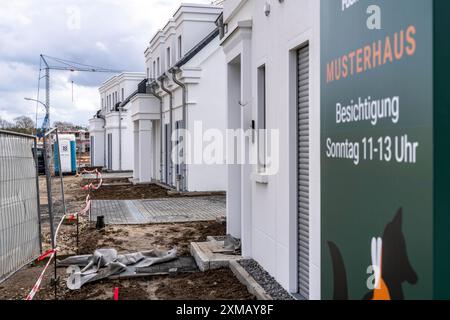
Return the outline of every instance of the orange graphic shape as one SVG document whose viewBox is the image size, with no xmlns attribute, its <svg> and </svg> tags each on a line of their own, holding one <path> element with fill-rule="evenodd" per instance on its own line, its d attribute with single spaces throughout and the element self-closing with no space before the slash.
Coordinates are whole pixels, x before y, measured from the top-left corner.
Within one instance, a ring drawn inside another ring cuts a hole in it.
<svg viewBox="0 0 450 320">
<path fill-rule="evenodd" d="M 390 294 L 389 289 L 383 279 L 380 279 L 380 285 L 378 289 L 374 289 L 374 292 L 372 300 L 375 301 L 388 301 L 392 300 Z"/>
</svg>

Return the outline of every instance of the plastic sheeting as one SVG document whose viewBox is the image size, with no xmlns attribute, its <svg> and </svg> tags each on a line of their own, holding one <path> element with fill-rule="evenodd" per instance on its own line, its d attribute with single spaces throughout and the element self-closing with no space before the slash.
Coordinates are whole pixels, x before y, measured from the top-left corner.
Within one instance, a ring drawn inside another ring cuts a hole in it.
<svg viewBox="0 0 450 320">
<path fill-rule="evenodd" d="M 79 271 L 73 273 L 69 278 L 68 285 L 69 289 L 74 290 L 78 289 L 87 283 L 98 281 L 109 277 L 133 271 L 139 268 L 145 268 L 177 259 L 177 249 L 175 248 L 169 251 L 154 250 L 139 252 L 128 254 L 119 255 L 116 249 L 101 249 L 97 250 L 91 255 L 86 255 L 74 256 L 58 262 L 58 266 L 75 267 L 84 268 Z"/>
</svg>

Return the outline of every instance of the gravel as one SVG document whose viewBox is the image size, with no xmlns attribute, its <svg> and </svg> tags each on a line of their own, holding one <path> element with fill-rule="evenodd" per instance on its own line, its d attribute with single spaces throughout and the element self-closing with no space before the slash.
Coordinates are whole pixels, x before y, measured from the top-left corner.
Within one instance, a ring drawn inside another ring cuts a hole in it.
<svg viewBox="0 0 450 320">
<path fill-rule="evenodd" d="M 294 298 L 266 271 L 254 260 L 242 260 L 238 262 L 255 280 L 274 300 L 294 300 Z"/>
</svg>

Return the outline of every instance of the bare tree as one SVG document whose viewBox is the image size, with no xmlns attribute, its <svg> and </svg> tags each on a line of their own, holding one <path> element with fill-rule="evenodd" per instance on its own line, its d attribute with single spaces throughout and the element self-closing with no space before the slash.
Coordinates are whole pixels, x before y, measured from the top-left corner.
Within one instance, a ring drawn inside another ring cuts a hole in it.
<svg viewBox="0 0 450 320">
<path fill-rule="evenodd" d="M 55 121 L 53 124 L 54 127 L 59 129 L 61 131 L 69 131 L 76 130 L 76 126 L 72 123 L 71 122 L 59 121 Z"/>
<path fill-rule="evenodd" d="M 10 129 L 12 127 L 12 123 L 8 122 L 10 121 L 5 120 L 0 117 L 0 129 L 6 130 L 4 129 Z"/>
<path fill-rule="evenodd" d="M 33 134 L 35 130 L 35 122 L 29 117 L 25 116 L 21 116 L 14 119 L 14 124 L 11 130 L 22 133 L 27 134 Z"/>
</svg>

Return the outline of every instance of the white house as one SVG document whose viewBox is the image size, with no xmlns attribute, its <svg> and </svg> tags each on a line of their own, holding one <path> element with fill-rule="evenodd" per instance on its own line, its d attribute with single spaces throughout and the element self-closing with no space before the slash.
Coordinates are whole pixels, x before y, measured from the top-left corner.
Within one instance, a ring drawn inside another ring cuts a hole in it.
<svg viewBox="0 0 450 320">
<path fill-rule="evenodd" d="M 234 236 L 242 239 L 243 255 L 255 259 L 288 291 L 309 299 L 320 299 L 320 206 L 320 0 L 272 1 L 248 0 L 225 0 L 223 16 L 220 20 L 224 36 L 221 42 L 226 58 L 227 100 L 227 119 L 229 128 L 275 129 L 279 135 L 279 162 L 275 172 L 266 172 L 266 164 L 261 161 L 257 164 L 231 165 L 228 170 L 227 203 L 228 231 Z M 269 157 L 267 146 L 260 140 L 245 139 L 244 143 L 246 152 L 256 151 L 266 153 L 264 159 Z"/>
<path fill-rule="evenodd" d="M 182 4 L 164 28 L 155 35 L 145 53 L 147 69 L 148 87 L 146 92 L 137 94 L 130 98 L 126 108 L 129 109 L 134 129 L 134 180 L 139 183 L 157 181 L 179 190 L 194 192 L 199 191 L 224 191 L 226 187 L 226 166 L 222 164 L 189 163 L 184 161 L 182 150 L 186 144 L 180 136 L 171 136 L 179 133 L 178 129 L 185 129 L 193 133 L 195 124 L 201 124 L 204 130 L 213 129 L 225 131 L 226 125 L 226 80 L 224 76 L 226 71 L 225 56 L 220 45 L 219 31 L 215 23 L 222 11 L 222 7 L 214 5 Z M 176 155 L 172 157 L 172 150 L 176 150 Z"/>
<path fill-rule="evenodd" d="M 127 109 L 120 107 L 120 104 L 133 93 L 138 90 L 138 84 L 144 81 L 145 88 L 145 73 L 136 73 L 126 72 L 121 74 L 114 76 L 102 84 L 99 89 L 101 106 L 101 110 L 89 122 L 89 130 L 91 134 L 91 165 L 104 167 L 112 171 L 129 171 L 133 170 L 133 134 L 130 113 Z"/>
</svg>

